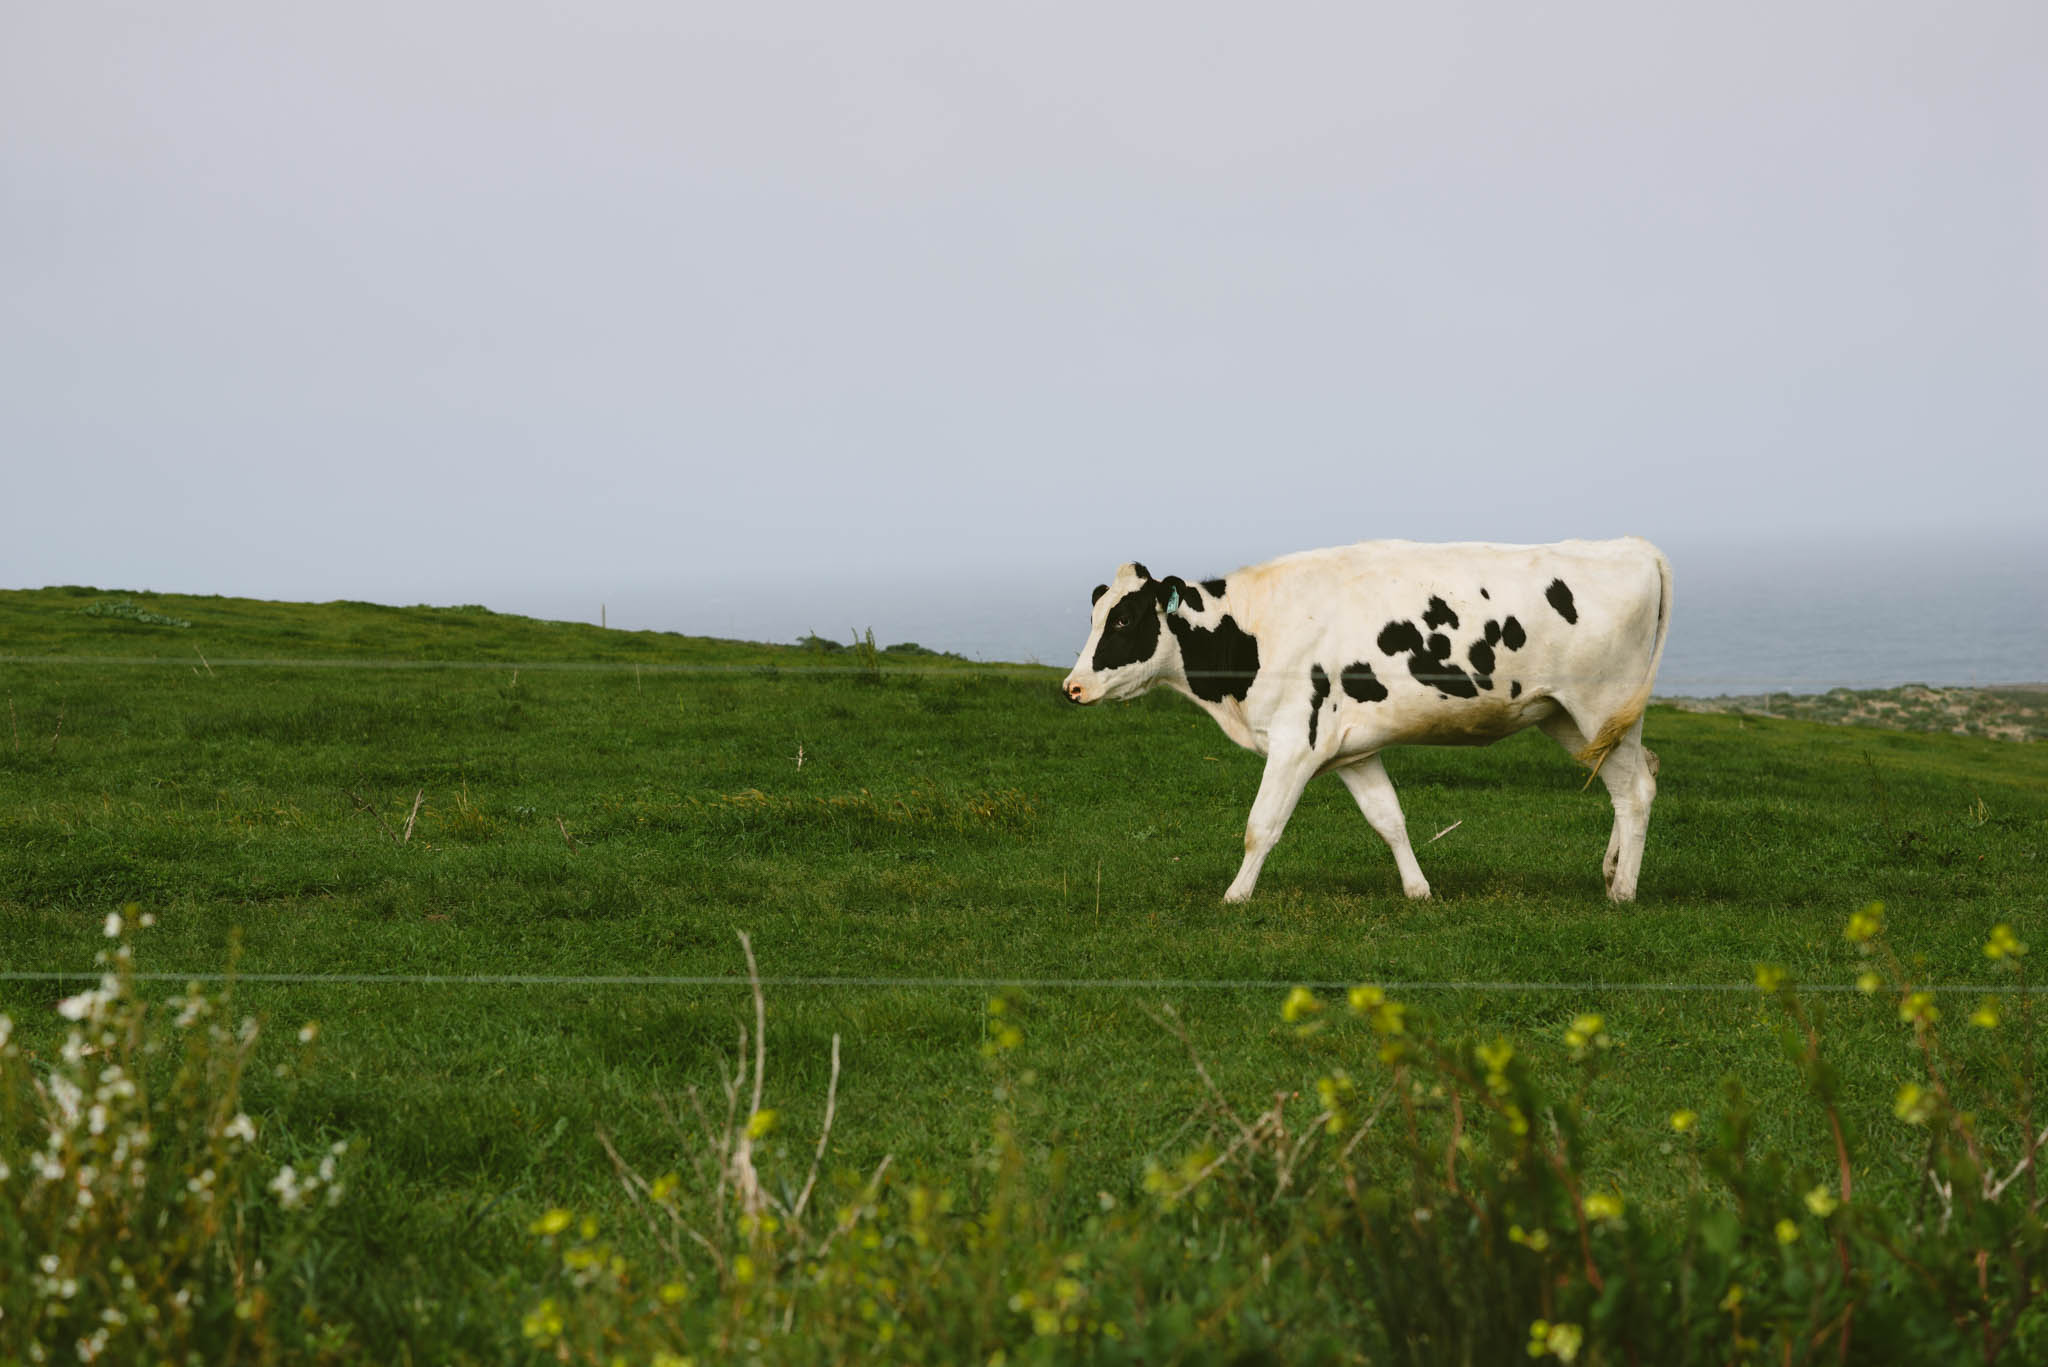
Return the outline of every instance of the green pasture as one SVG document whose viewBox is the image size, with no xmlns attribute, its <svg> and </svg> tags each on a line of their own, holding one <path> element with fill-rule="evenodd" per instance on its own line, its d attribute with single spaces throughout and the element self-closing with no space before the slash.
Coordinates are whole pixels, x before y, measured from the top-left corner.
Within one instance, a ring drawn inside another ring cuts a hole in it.
<svg viewBox="0 0 2048 1367">
<path fill-rule="evenodd" d="M 1084 711 L 1057 697 L 1058 670 L 983 665 L 911 652 L 772 647 L 536 621 L 468 609 L 394 609 L 53 589 L 0 596 L 0 971 L 90 971 L 106 913 L 132 901 L 159 918 L 136 946 L 141 971 L 268 974 L 696 976 L 744 973 L 736 931 L 748 932 L 767 978 L 967 979 L 990 986 L 771 985 L 768 1088 L 793 1156 L 815 1141 L 835 1032 L 844 1058 L 832 1162 L 865 1171 L 881 1159 L 966 1182 L 988 1129 L 985 1000 L 998 985 L 1048 979 L 1177 980 L 1174 987 L 1041 987 L 1017 992 L 1028 1140 L 1063 1154 L 1072 1193 L 1134 1193 L 1147 1156 L 1169 1156 L 1202 1092 L 1185 1048 L 1160 1019 L 1170 1005 L 1220 1086 L 1250 1109 L 1369 1056 L 1281 1021 L 1288 982 L 1742 985 L 1768 960 L 1806 984 L 1844 987 L 1863 965 L 1840 931 L 1853 909 L 1882 899 L 1896 947 L 1934 983 L 1991 982 L 1980 945 L 1999 921 L 2048 947 L 2048 751 L 2034 745 L 1652 709 L 1645 735 L 1663 762 L 1638 904 L 1615 907 L 1601 895 L 1607 799 L 1559 749 L 1534 731 L 1486 749 L 1400 750 L 1388 759 L 1435 900 L 1403 900 L 1391 859 L 1334 778 L 1312 786 L 1248 906 L 1223 906 L 1261 764 L 1176 696 Z M 474 1270 L 515 1264 L 527 1220 L 553 1203 L 603 1209 L 619 1192 L 596 1132 L 650 1170 L 672 1165 L 692 1130 L 670 1119 L 688 1086 L 712 1091 L 752 1009 L 744 985 L 249 983 L 238 999 L 282 1027 L 320 1021 L 319 1066 L 293 1083 L 254 1083 L 253 1096 L 307 1143 L 342 1134 L 364 1141 L 346 1220 L 360 1263 L 333 1271 L 371 1320 Z M 1807 1143 L 1820 1129 L 1755 992 L 1580 986 L 1551 991 L 1461 986 L 1393 990 L 1452 1036 L 1505 1034 L 1561 1069 L 1571 1016 L 1599 1010 L 1620 1047 L 1593 1098 L 1601 1170 L 1646 1201 L 1674 1191 L 1664 1117 L 1682 1105 L 1710 1112 L 1722 1077 L 1742 1076 L 1769 1142 Z M 1815 996 L 1865 1135 L 1882 1140 L 1912 1042 L 1888 997 Z M 30 1044 L 55 1032 L 49 1007 L 76 984 L 0 980 L 0 1005 Z M 1190 986 L 1185 980 L 1257 980 L 1277 987 Z M 1975 996 L 1942 998 L 1959 1019 Z"/>
</svg>

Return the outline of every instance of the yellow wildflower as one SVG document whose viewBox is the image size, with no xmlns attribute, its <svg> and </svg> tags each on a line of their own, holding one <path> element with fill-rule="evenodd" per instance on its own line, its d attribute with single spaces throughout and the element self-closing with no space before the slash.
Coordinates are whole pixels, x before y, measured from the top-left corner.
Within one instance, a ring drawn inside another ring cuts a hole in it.
<svg viewBox="0 0 2048 1367">
<path fill-rule="evenodd" d="M 1384 1002 L 1385 998 L 1383 990 L 1377 986 L 1362 984 L 1351 988 L 1346 996 L 1352 1013 L 1363 1014 Z"/>
<path fill-rule="evenodd" d="M 1550 1241 L 1547 1232 L 1541 1228 L 1531 1231 L 1525 1231 L 1519 1224 L 1510 1226 L 1509 1235 L 1511 1242 L 1540 1253 L 1547 1249 Z"/>
<path fill-rule="evenodd" d="M 2026 951 L 2026 945 L 2018 940 L 2009 924 L 2000 923 L 1993 928 L 1983 951 L 1986 956 L 1994 960 L 2023 956 Z"/>
<path fill-rule="evenodd" d="M 1908 1082 L 1900 1088 L 1895 1098 L 1894 1111 L 1896 1117 L 1910 1124 L 1924 1124 L 1933 1115 L 1936 1097 L 1917 1084 Z"/>
<path fill-rule="evenodd" d="M 1623 1212 L 1623 1202 L 1618 1194 L 1604 1193 L 1594 1193 L 1586 1197 L 1583 1204 L 1585 1213 L 1589 1219 L 1600 1220 L 1618 1220 Z"/>
<path fill-rule="evenodd" d="M 1882 931 L 1883 903 L 1872 902 L 1850 917 L 1844 931 L 1845 940 L 1860 945 L 1865 945 Z"/>
<path fill-rule="evenodd" d="M 678 1281 L 672 1281 L 662 1285 L 658 1290 L 657 1295 L 664 1304 L 674 1305 L 686 1298 L 688 1291 L 686 1284 Z"/>
<path fill-rule="evenodd" d="M 1776 1224 L 1774 1232 L 1777 1241 L 1780 1245 L 1787 1246 L 1797 1241 L 1799 1237 L 1799 1231 L 1795 1222 L 1788 1218 L 1782 1218 Z"/>
<path fill-rule="evenodd" d="M 1804 1202 L 1809 1211 L 1817 1217 L 1824 1219 L 1833 1213 L 1840 1205 L 1840 1199 L 1823 1183 L 1816 1186 L 1805 1194 Z"/>
<path fill-rule="evenodd" d="M 1581 1327 L 1570 1323 L 1552 1323 L 1539 1319 L 1531 1323 L 1527 1354 L 1532 1358 L 1555 1356 L 1562 1362 L 1569 1364 L 1575 1360 L 1583 1345 L 1584 1334 Z"/>
<path fill-rule="evenodd" d="M 522 1332 L 527 1338 L 545 1342 L 561 1334 L 564 1327 L 564 1320 L 553 1298 L 546 1298 L 535 1309 L 523 1317 Z"/>
<path fill-rule="evenodd" d="M 1281 1013 L 1285 1021 L 1291 1023 L 1301 1020 L 1305 1016 L 1321 1011 L 1323 1005 L 1313 992 L 1302 986 L 1293 987 L 1283 1002 Z"/>
<path fill-rule="evenodd" d="M 1859 974 L 1856 980 L 1857 990 L 1865 996 L 1874 995 L 1882 985 L 1882 978 L 1876 971 L 1866 970 Z"/>
<path fill-rule="evenodd" d="M 1610 1044 L 1609 1038 L 1604 1032 L 1604 1017 L 1593 1013 L 1584 1013 L 1575 1017 L 1565 1033 L 1565 1042 L 1574 1052 L 1574 1057 L 1583 1057 L 1589 1048 L 1604 1049 Z"/>
<path fill-rule="evenodd" d="M 1777 992 L 1786 980 L 1786 972 L 1781 966 L 1767 963 L 1760 963 L 1755 966 L 1754 980 L 1758 989 L 1767 993 Z"/>
<path fill-rule="evenodd" d="M 1672 1113 L 1669 1119 L 1669 1123 L 1674 1132 L 1682 1134 L 1690 1132 L 1697 1124 L 1699 1117 L 1695 1111 L 1683 1108 Z"/>
<path fill-rule="evenodd" d="M 771 1132 L 777 1120 L 777 1113 L 774 1109 L 764 1108 L 754 1113 L 750 1116 L 746 1126 L 746 1136 L 752 1140 L 759 1140 Z"/>
<path fill-rule="evenodd" d="M 555 1208 L 549 1210 L 530 1225 L 530 1233 L 546 1237 L 550 1237 L 566 1229 L 573 1219 L 572 1213 L 566 1209 Z"/>
<path fill-rule="evenodd" d="M 2000 1025 L 2001 1019 L 1995 1002 L 1989 998 L 1984 998 L 1969 1019 L 1970 1024 L 1981 1029 L 1996 1029 Z"/>
<path fill-rule="evenodd" d="M 1925 990 L 1916 990 L 1905 995 L 1899 1008 L 1899 1021 L 1913 1024 L 1917 1030 L 1923 1030 L 1939 1018 L 1939 1010 L 1934 1004 L 1933 992 Z"/>
</svg>

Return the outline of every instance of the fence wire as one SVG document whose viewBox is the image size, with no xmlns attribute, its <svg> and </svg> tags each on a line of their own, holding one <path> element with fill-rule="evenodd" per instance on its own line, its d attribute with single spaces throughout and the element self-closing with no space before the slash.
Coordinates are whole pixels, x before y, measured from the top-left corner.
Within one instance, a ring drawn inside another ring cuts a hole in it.
<svg viewBox="0 0 2048 1367">
<path fill-rule="evenodd" d="M 749 988 L 755 980 L 735 975 L 601 975 L 377 973 L 195 972 L 148 971 L 129 974 L 134 981 L 173 983 L 253 983 L 306 986 L 335 985 L 411 987 L 496 986 L 534 987 Z M 1339 993 L 1359 984 L 1362 979 L 1140 978 L 1058 978 L 830 976 L 760 976 L 759 985 L 764 988 L 888 990 L 1101 990 L 1133 993 L 1207 990 L 1284 992 L 1297 986 Z M 1578 993 L 1757 994 L 1761 990 L 1752 982 L 1693 982 L 1429 980 L 1369 980 L 1384 990 L 1404 992 L 1498 994 Z M 0 970 L 0 982 L 58 982 L 99 980 L 108 970 Z M 1919 990 L 1947 993 L 1999 994 L 2020 991 L 2012 984 L 1933 984 Z M 1800 992 L 1850 993 L 1862 990 L 1853 984 L 1798 983 Z M 2048 985 L 2023 988 L 2028 995 L 2048 993 Z"/>
<path fill-rule="evenodd" d="M 899 663 L 885 659 L 878 663 L 792 663 L 773 661 L 738 663 L 667 663 L 624 660 L 433 660 L 314 657 L 213 659 L 196 653 L 191 656 L 0 655 L 0 666 L 150 666 L 206 673 L 221 669 L 342 670 L 409 672 L 450 671 L 526 673 L 631 673 L 637 677 L 688 676 L 755 678 L 824 676 L 847 679 L 991 677 L 1042 680 L 1069 668 L 1068 664 L 1027 661 L 985 662 L 961 659 L 945 665 Z M 1705 676 L 1659 677 L 1659 689 L 1723 689 L 1717 696 L 1769 697 L 1800 692 L 1871 691 L 1906 686 L 1902 683 L 1841 685 L 1824 676 L 1801 677 Z M 1241 678 L 1242 670 L 1188 670 L 1185 678 Z M 2026 684 L 1980 684 L 1931 685 L 1940 688 L 2031 688 Z M 1545 675 L 1545 686 L 1608 675 L 1579 676 Z M 1664 701 L 1703 695 L 1659 691 L 1655 700 Z"/>
</svg>

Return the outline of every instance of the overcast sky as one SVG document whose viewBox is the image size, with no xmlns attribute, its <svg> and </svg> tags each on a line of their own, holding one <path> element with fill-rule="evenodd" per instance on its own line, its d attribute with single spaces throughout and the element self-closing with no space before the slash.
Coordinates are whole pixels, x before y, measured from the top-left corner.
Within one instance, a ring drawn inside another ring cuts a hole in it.
<svg viewBox="0 0 2048 1367">
<path fill-rule="evenodd" d="M 1533 540 L 1637 532 L 1702 559 L 1840 542 L 1867 550 L 2038 541 L 2048 480 L 2048 6 L 2019 3 L 1114 4 L 246 3 L 0 4 L 0 587 L 68 583 L 286 598 L 483 603 L 509 609 L 758 638 L 863 625 L 969 647 L 975 615 L 1081 613 L 1087 589 L 1128 557 L 1193 574 L 1367 536 Z"/>
</svg>

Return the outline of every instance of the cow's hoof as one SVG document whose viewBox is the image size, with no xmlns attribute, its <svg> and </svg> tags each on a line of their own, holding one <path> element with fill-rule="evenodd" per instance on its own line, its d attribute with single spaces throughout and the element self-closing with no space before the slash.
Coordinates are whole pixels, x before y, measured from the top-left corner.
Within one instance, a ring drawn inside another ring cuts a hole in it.
<svg viewBox="0 0 2048 1367">
<path fill-rule="evenodd" d="M 1431 898 L 1431 888 L 1426 882 L 1411 886 L 1404 886 L 1404 893 L 1410 900 L 1427 900 Z"/>
<path fill-rule="evenodd" d="M 1223 901 L 1228 904 L 1241 904 L 1249 900 L 1252 894 L 1252 889 L 1241 890 L 1233 888 L 1226 891 L 1223 897 Z"/>
</svg>

